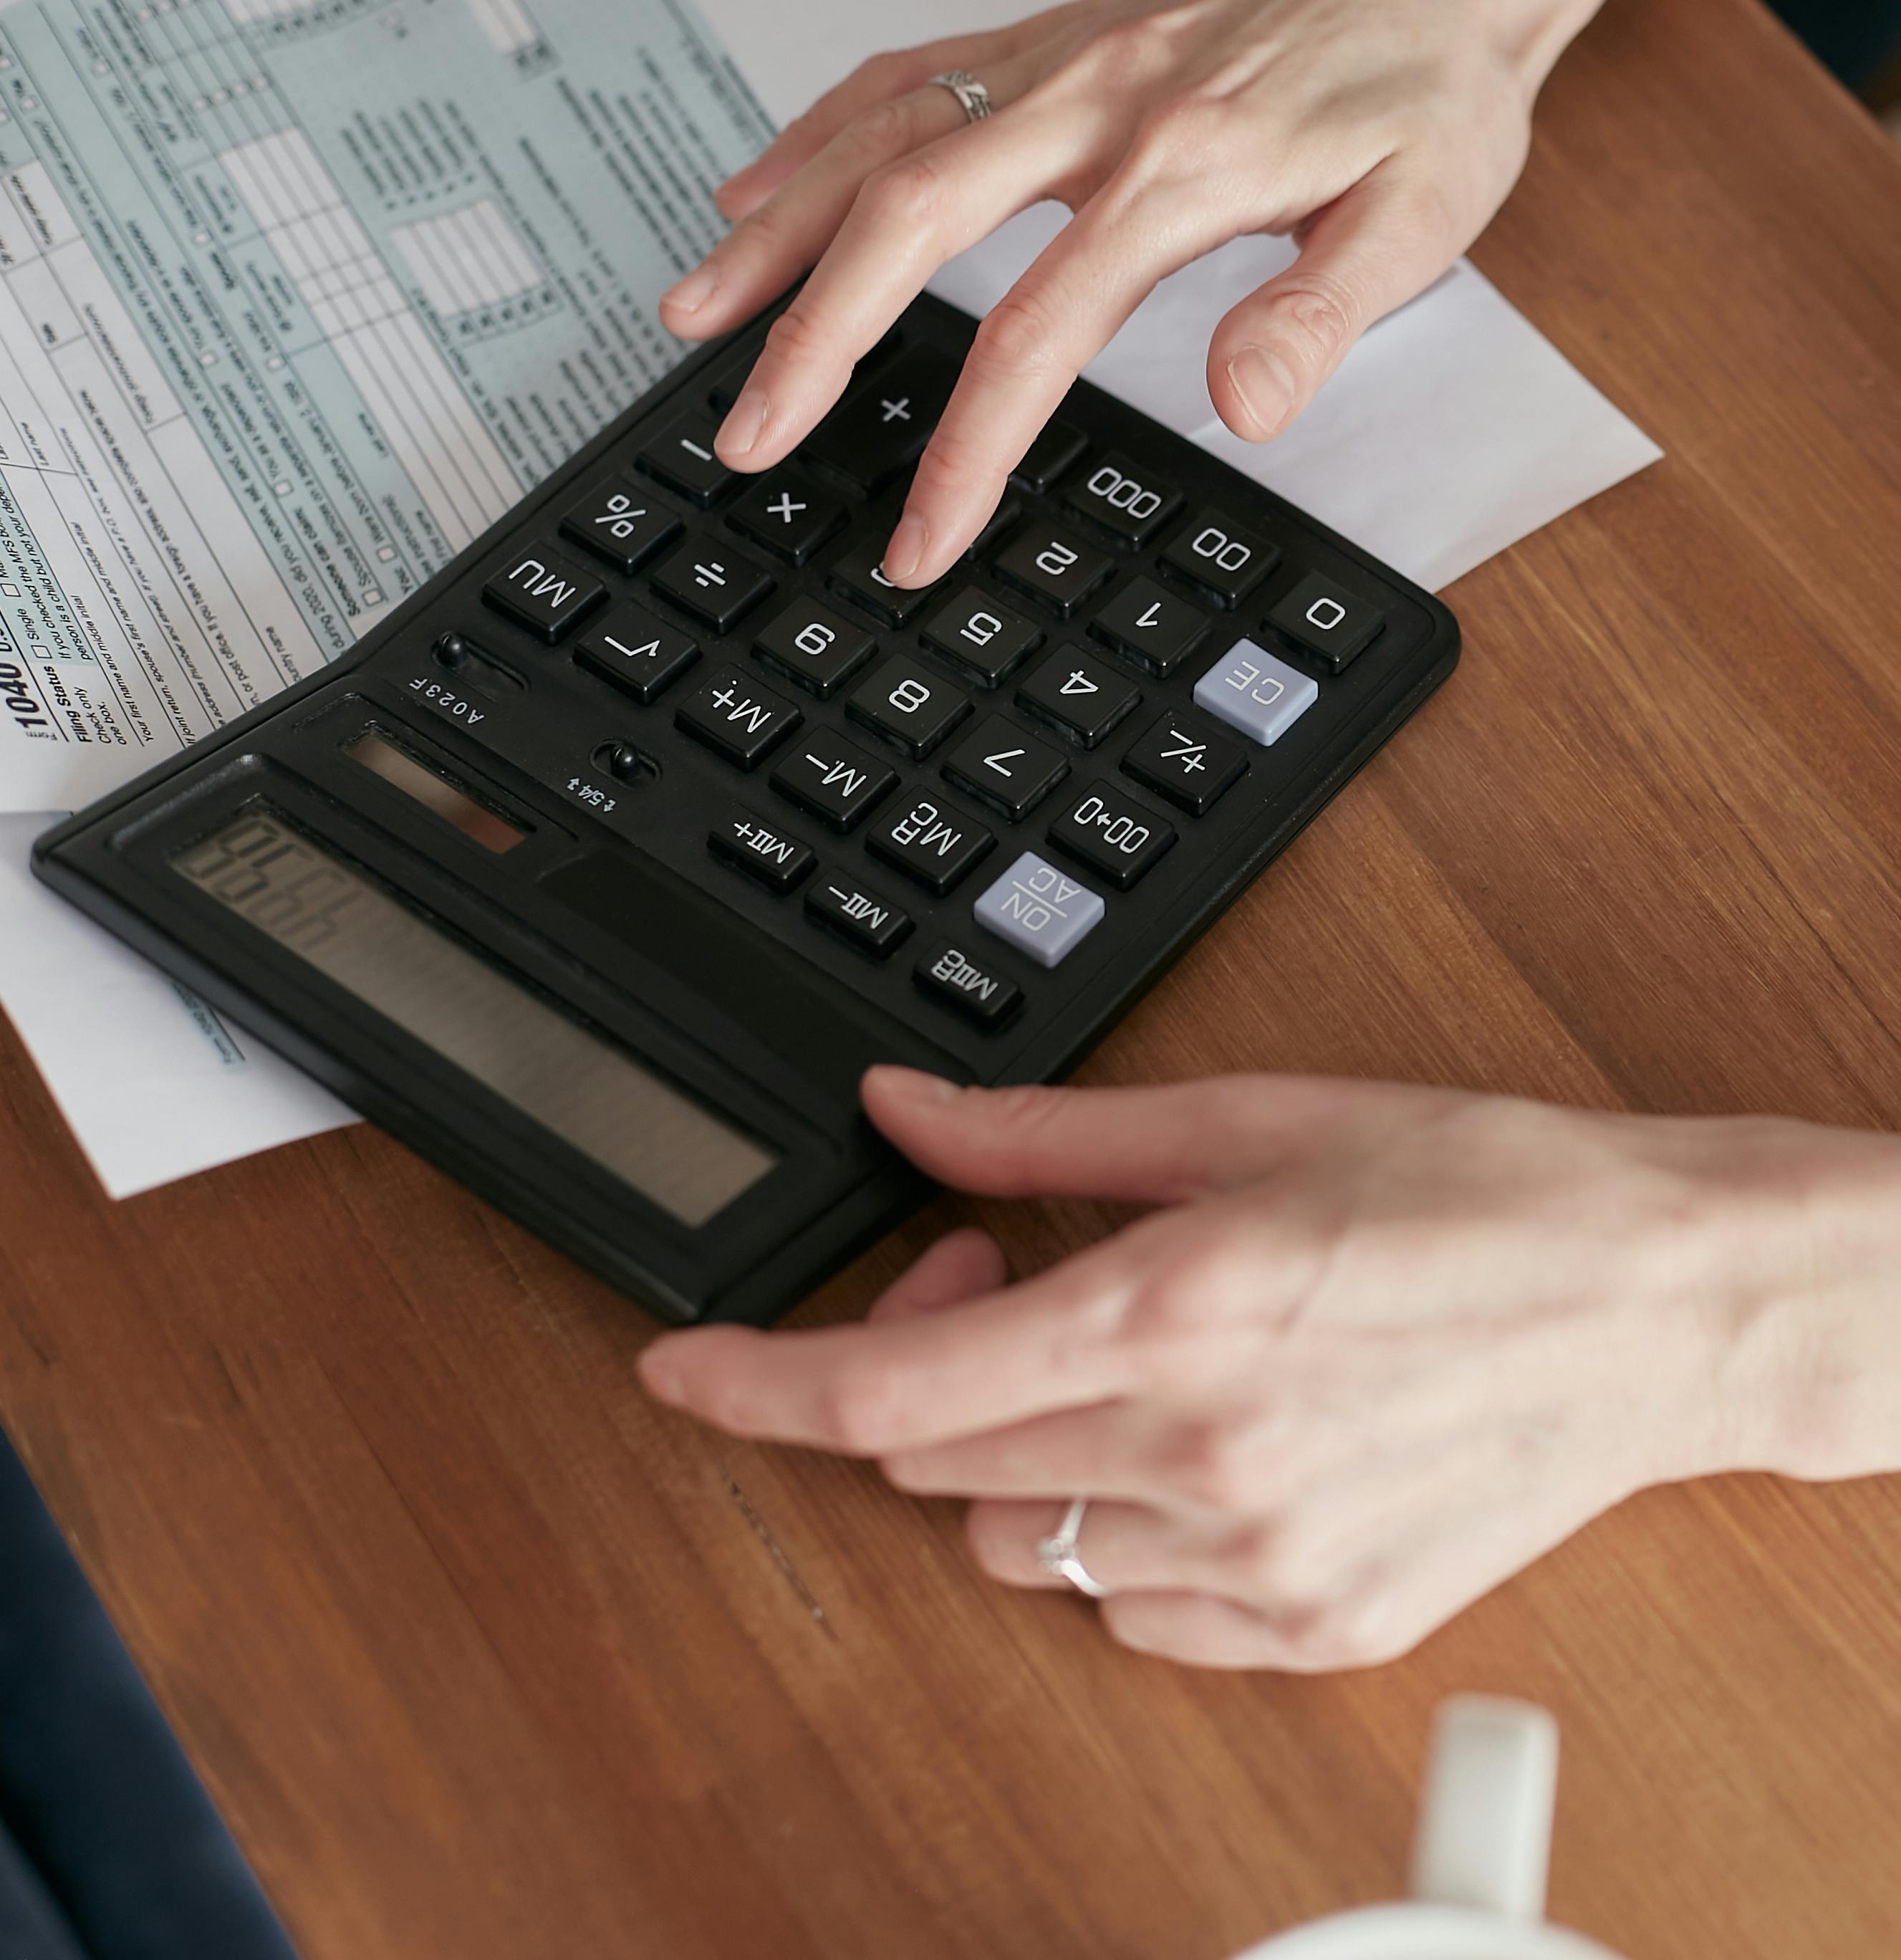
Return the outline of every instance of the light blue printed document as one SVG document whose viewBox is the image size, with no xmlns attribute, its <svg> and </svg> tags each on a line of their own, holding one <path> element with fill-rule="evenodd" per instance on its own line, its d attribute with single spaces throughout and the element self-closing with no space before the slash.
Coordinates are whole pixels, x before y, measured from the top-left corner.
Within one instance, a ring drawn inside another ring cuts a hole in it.
<svg viewBox="0 0 1901 1960">
<path fill-rule="evenodd" d="M 695 11 L 669 0 L 24 0 L 0 11 L 0 810 L 70 809 L 165 758 L 342 651 L 679 358 L 652 301 L 720 232 L 710 191 L 768 138 L 765 115 Z"/>
</svg>

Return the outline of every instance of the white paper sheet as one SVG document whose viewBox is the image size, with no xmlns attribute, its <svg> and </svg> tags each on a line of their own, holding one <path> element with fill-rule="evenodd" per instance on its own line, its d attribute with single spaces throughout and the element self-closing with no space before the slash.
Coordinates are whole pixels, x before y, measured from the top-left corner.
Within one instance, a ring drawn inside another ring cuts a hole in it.
<svg viewBox="0 0 1901 1960">
<path fill-rule="evenodd" d="M 1273 240 L 1238 241 L 1165 283 L 1090 371 L 1092 376 L 1435 588 L 1660 453 L 1467 264 L 1368 335 L 1316 404 L 1289 433 L 1264 447 L 1239 442 L 1213 420 L 1203 376 L 1209 331 L 1227 307 L 1284 263 L 1289 247 Z M 41 816 L 0 817 L 0 994 L 109 1190 L 119 1195 L 348 1120 L 348 1112 L 242 1034 L 227 1029 L 30 879 L 24 861 Z M 702 11 L 774 119 L 783 122 L 869 52 L 1006 21 L 1022 11 L 1013 0 L 825 0 L 815 11 L 773 0 L 702 0 Z M 1054 206 L 1030 210 L 940 275 L 936 290 L 979 311 L 1003 291 L 1062 219 Z M 0 811 L 49 799 L 8 776 L 0 755 Z M 517 56 L 532 72 L 536 52 L 524 44 Z M 642 304 L 665 282 L 656 266 Z"/>
<path fill-rule="evenodd" d="M 8 1013 L 109 1195 L 120 1198 L 180 1176 L 355 1120 L 354 1113 L 245 1032 L 235 1029 L 33 879 L 27 864 L 32 838 L 53 819 L 47 816 L 0 815 L 0 983 Z"/>
</svg>

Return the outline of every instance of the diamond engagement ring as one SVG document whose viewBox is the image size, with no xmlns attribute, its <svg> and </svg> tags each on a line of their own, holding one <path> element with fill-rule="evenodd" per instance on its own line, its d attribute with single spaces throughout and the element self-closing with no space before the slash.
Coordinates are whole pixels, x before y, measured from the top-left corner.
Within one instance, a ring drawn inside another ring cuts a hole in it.
<svg viewBox="0 0 1901 1960">
<path fill-rule="evenodd" d="M 985 84 L 967 71 L 952 68 L 931 77 L 927 85 L 943 88 L 955 97 L 963 111 L 967 123 L 973 123 L 990 117 L 993 107 L 990 94 Z"/>
<path fill-rule="evenodd" d="M 1036 1553 L 1039 1568 L 1047 1574 L 1065 1579 L 1079 1591 L 1093 1599 L 1108 1596 L 1108 1589 L 1088 1572 L 1078 1555 L 1078 1538 L 1089 1499 L 1079 1496 L 1072 1501 L 1055 1533 L 1038 1542 Z"/>
</svg>

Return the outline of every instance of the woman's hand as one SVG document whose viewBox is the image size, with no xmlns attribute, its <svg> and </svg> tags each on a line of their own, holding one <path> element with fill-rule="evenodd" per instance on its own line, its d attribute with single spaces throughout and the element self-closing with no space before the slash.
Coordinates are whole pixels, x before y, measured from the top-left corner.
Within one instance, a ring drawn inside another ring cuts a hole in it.
<svg viewBox="0 0 1901 1960">
<path fill-rule="evenodd" d="M 1102 1610 L 1112 1634 L 1133 1647 L 1205 1664 L 1318 1669 L 1393 1657 L 1606 1507 L 1645 1484 L 1742 1466 L 1836 1476 L 1901 1463 L 1901 1142 L 1782 1122 L 1608 1116 L 1460 1093 L 1321 1080 L 1239 1077 L 1156 1089 L 965 1090 L 904 1071 L 876 1070 L 866 1079 L 866 1108 L 892 1141 L 939 1179 L 972 1192 L 1082 1195 L 1159 1208 L 1101 1242 L 1012 1286 L 993 1241 L 968 1230 L 940 1241 L 858 1325 L 770 1335 L 723 1328 L 663 1336 L 643 1357 L 652 1391 L 730 1431 L 875 1457 L 901 1489 L 974 1497 L 968 1528 L 979 1561 L 1006 1583 L 1048 1586 L 1035 1552 L 1072 1494 L 1090 1495 L 1080 1556 L 1111 1593 Z"/>
<path fill-rule="evenodd" d="M 1294 234 L 1300 259 L 1228 313 L 1207 352 L 1208 386 L 1220 416 L 1241 438 L 1266 441 L 1298 415 L 1363 329 L 1429 284 L 1489 221 L 1521 170 L 1537 89 L 1597 0 L 1078 0 L 1008 28 L 876 57 L 822 100 L 717 194 L 733 231 L 662 301 L 663 323 L 679 336 L 702 339 L 737 326 L 813 267 L 805 288 L 780 319 L 717 441 L 721 460 L 747 472 L 774 466 L 803 441 L 838 397 L 852 370 L 943 262 L 1033 202 L 1056 198 L 1076 216 L 981 325 L 958 388 L 922 460 L 883 567 L 895 583 L 919 587 L 943 574 L 981 530 L 1015 466 L 1076 377 L 1160 278 L 1240 234 Z M 955 67 L 972 71 L 990 90 L 997 113 L 968 128 L 955 98 L 927 78 Z"/>
</svg>

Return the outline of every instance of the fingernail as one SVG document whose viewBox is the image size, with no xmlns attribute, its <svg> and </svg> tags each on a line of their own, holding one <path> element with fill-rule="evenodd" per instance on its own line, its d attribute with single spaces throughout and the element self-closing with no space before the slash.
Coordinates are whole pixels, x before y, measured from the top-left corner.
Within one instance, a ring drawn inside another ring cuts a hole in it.
<svg viewBox="0 0 1901 1960">
<path fill-rule="evenodd" d="M 882 1064 L 868 1072 L 878 1077 L 885 1091 L 920 1102 L 946 1103 L 956 1097 L 961 1093 L 958 1084 L 927 1072 L 893 1064 Z"/>
<path fill-rule="evenodd" d="M 1252 343 L 1243 346 L 1229 361 L 1226 372 L 1232 384 L 1263 440 L 1277 433 L 1289 418 L 1294 406 L 1298 384 L 1291 368 L 1282 357 L 1269 349 Z"/>
<path fill-rule="evenodd" d="M 763 390 L 749 383 L 740 393 L 718 434 L 715 446 L 723 457 L 730 459 L 745 456 L 755 447 L 767 419 L 768 401 Z"/>
<path fill-rule="evenodd" d="M 881 568 L 888 580 L 899 584 L 915 574 L 922 562 L 929 539 L 928 527 L 922 519 L 907 513 L 898 523 L 885 552 Z"/>
<path fill-rule="evenodd" d="M 676 1405 L 682 1398 L 679 1379 L 665 1358 L 656 1359 L 651 1348 L 640 1360 L 637 1368 L 648 1392 L 658 1401 Z"/>
<path fill-rule="evenodd" d="M 701 307 L 717 288 L 720 277 L 716 266 L 705 262 L 680 279 L 663 297 L 662 304 L 676 311 L 690 314 Z"/>
</svg>

